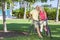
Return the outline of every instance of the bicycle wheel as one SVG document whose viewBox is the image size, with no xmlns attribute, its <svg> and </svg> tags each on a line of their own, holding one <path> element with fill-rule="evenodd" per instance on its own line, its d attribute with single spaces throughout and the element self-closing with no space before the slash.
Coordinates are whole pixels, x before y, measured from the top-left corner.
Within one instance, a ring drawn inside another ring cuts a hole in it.
<svg viewBox="0 0 60 40">
<path fill-rule="evenodd" d="M 49 37 L 51 37 L 51 31 L 49 27 L 47 25 L 46 29 L 47 29 L 46 35 Z"/>
</svg>

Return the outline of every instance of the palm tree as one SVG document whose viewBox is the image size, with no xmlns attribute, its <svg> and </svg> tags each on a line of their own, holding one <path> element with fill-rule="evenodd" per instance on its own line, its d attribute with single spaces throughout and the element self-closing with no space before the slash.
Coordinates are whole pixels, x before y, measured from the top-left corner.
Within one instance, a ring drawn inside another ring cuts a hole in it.
<svg viewBox="0 0 60 40">
<path fill-rule="evenodd" d="M 13 7 L 11 2 L 10 5 L 10 13 L 12 17 L 12 12 L 13 8 L 12 10 Z"/>
<path fill-rule="evenodd" d="M 25 8 L 24 15 L 24 19 L 26 19 L 26 12 L 27 6 L 29 6 L 30 4 L 35 2 L 35 0 L 23 0 L 25 1 L 24 4 L 25 5 L 24 10 Z M 29 7 L 28 8 L 29 11 Z M 27 4 L 28 4 L 28 5 L 27 5 Z"/>
<path fill-rule="evenodd" d="M 26 19 L 26 12 L 27 6 L 27 2 L 25 0 L 24 5 L 25 6 L 24 8 L 25 12 L 24 10 L 24 19 Z"/>
<path fill-rule="evenodd" d="M 58 0 L 57 5 L 57 9 L 56 18 L 56 22 L 60 21 L 59 20 L 58 16 L 59 18 L 59 2 L 60 0 Z"/>
<path fill-rule="evenodd" d="M 0 1 L 0 9 L 2 5 L 1 4 L 1 0 Z"/>
<path fill-rule="evenodd" d="M 49 0 L 41 0 L 41 2 L 47 2 Z"/>
</svg>

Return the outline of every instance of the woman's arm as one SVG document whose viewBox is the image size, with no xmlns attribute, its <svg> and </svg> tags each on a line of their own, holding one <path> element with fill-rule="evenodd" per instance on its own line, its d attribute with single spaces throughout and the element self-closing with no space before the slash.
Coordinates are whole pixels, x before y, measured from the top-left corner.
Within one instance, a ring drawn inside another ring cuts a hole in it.
<svg viewBox="0 0 60 40">
<path fill-rule="evenodd" d="M 45 18 L 46 20 L 47 18 L 47 14 L 44 10 Z"/>
</svg>

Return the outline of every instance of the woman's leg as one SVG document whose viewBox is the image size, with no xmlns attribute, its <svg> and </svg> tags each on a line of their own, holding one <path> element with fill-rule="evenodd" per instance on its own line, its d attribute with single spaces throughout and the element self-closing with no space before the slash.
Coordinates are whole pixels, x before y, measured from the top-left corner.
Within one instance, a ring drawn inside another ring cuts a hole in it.
<svg viewBox="0 0 60 40">
<path fill-rule="evenodd" d="M 43 32 L 43 21 L 40 21 L 40 32 Z"/>
</svg>

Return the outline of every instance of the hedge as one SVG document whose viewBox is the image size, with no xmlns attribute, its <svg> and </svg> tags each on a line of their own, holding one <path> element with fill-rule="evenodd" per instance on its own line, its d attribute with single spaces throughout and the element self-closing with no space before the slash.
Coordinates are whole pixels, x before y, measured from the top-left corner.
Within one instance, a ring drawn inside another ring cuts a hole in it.
<svg viewBox="0 0 60 40">
<path fill-rule="evenodd" d="M 48 8 L 46 7 L 44 8 L 47 14 L 48 19 L 51 20 L 55 20 L 56 19 L 56 15 L 57 11 L 56 8 Z M 23 18 L 24 12 L 24 8 L 23 8 L 13 11 L 14 16 L 16 16 L 18 18 Z M 29 12 L 31 11 L 27 11 L 26 13 L 27 19 L 29 16 Z M 60 9 L 59 11 L 59 21 L 60 19 Z"/>
<path fill-rule="evenodd" d="M 13 11 L 13 16 L 16 16 L 18 18 L 23 18 L 24 12 L 24 8 L 21 8 Z"/>
<path fill-rule="evenodd" d="M 45 10 L 47 14 L 48 19 L 51 20 L 55 20 L 56 18 L 56 8 L 45 8 Z"/>
</svg>

